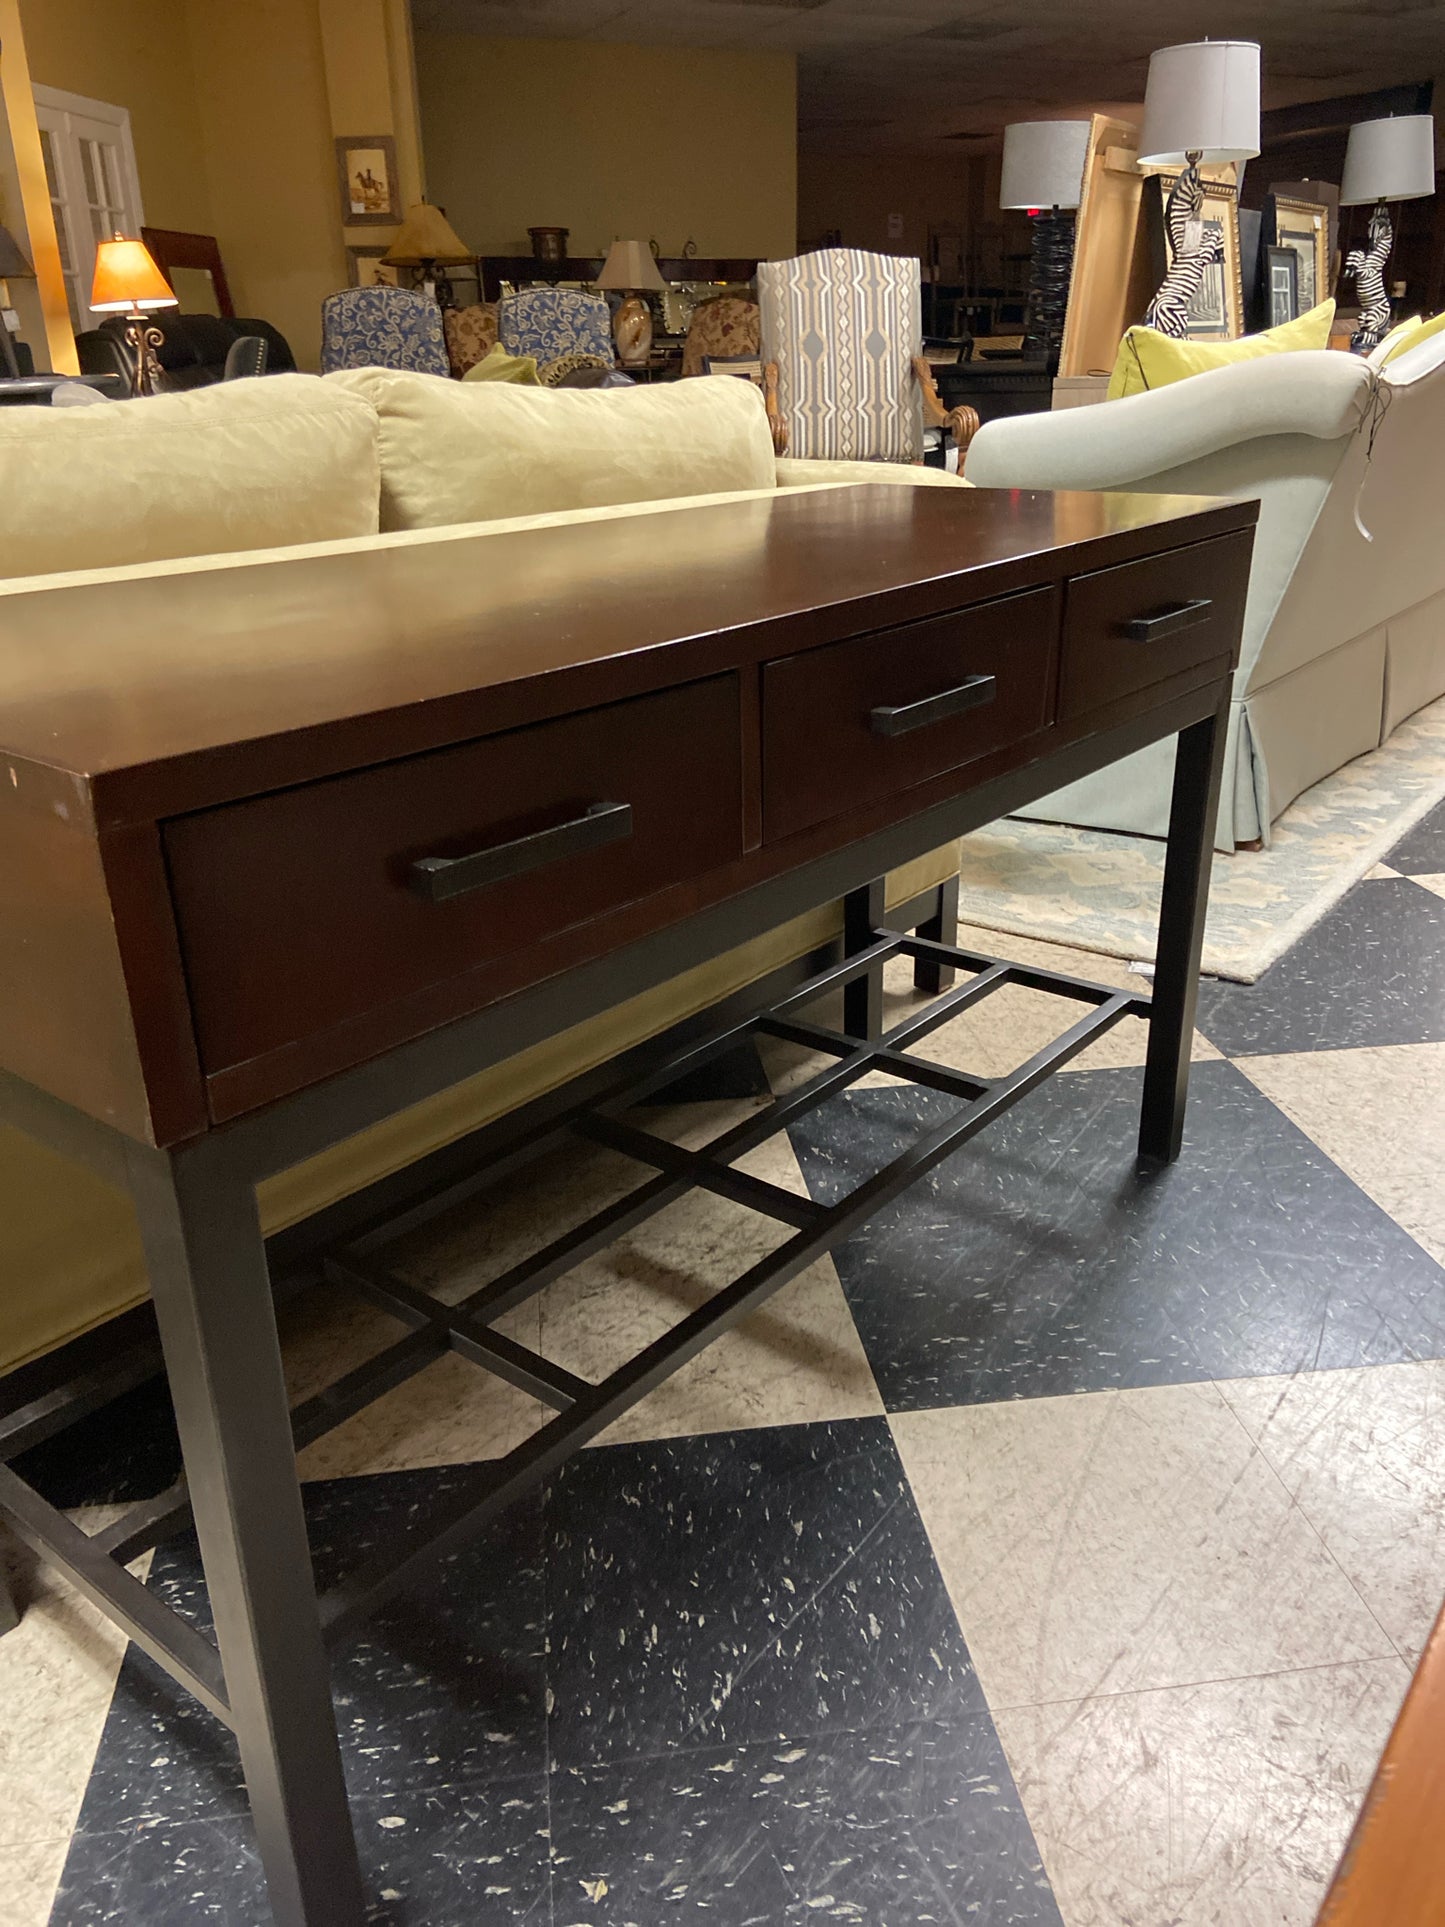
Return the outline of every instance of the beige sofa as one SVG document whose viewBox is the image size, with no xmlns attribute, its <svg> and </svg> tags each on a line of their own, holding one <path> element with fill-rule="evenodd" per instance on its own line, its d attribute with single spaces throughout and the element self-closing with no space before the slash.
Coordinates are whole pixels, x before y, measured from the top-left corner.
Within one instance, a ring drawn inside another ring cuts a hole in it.
<svg viewBox="0 0 1445 1927">
<path fill-rule="evenodd" d="M 1271 824 L 1302 791 L 1385 740 L 1408 715 L 1445 692 L 1445 545 L 1438 526 L 1445 473 L 1445 336 L 1438 336 L 1379 367 L 1339 351 L 1300 352 L 1237 363 L 1146 394 L 1083 409 L 997 421 L 982 428 L 968 451 L 967 477 L 981 487 L 1123 489 L 1260 499 L 1261 504 L 1216 841 L 1224 849 L 1269 837 Z M 1166 741 L 1043 799 L 1024 814 L 1087 826 L 1163 836 L 1167 828 L 1174 745 Z"/>
<path fill-rule="evenodd" d="M 449 542 L 463 535 L 635 514 L 675 515 L 704 502 L 765 496 L 780 487 L 835 487 L 869 483 L 960 486 L 938 470 L 776 460 L 759 394 L 746 383 L 722 379 L 631 391 L 557 391 L 457 385 L 431 377 L 360 371 L 332 377 L 278 376 L 99 409 L 0 411 L 0 620 L 6 597 L 78 581 L 268 565 L 292 555 Z M 837 936 L 842 919 L 837 905 L 825 907 L 536 1047 L 264 1184 L 259 1195 L 268 1234 L 307 1217 L 748 986 Z M 0 1373 L 143 1301 L 148 1288 L 129 1202 L 90 1174 L 0 1126 Z M 957 871 L 951 846 L 889 878 L 889 904 L 912 901 Z M 104 677 L 105 637 L 95 637 L 96 675 Z"/>
</svg>

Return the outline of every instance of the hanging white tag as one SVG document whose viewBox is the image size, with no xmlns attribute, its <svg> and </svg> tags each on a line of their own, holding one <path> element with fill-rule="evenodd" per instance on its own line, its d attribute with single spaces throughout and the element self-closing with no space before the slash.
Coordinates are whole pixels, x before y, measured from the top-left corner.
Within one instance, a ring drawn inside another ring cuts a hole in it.
<svg viewBox="0 0 1445 1927">
<path fill-rule="evenodd" d="M 1186 225 L 1185 232 L 1185 250 L 1191 253 L 1201 248 L 1203 244 L 1204 224 L 1202 219 L 1197 217 L 1189 220 Z"/>
</svg>

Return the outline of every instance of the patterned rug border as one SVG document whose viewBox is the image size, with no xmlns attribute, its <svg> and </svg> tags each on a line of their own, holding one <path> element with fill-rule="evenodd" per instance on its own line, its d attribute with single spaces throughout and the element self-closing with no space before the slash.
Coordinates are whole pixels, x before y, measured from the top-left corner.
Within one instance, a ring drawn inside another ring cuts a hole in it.
<svg viewBox="0 0 1445 1927">
<path fill-rule="evenodd" d="M 1406 720 L 1388 741 L 1303 793 L 1276 823 L 1270 850 L 1216 855 L 1203 963 L 1205 974 L 1247 984 L 1255 981 L 1341 900 L 1411 829 L 1445 799 L 1445 704 L 1443 697 Z M 1029 819 L 1005 819 L 963 840 L 960 918 L 972 926 L 1132 961 L 1150 961 L 1164 846 L 1158 839 L 1055 825 Z M 1326 847 L 1342 836 L 1329 819 L 1358 794 L 1378 797 L 1371 822 L 1333 856 Z M 1312 884 L 1309 870 L 1323 864 L 1328 872 Z"/>
</svg>

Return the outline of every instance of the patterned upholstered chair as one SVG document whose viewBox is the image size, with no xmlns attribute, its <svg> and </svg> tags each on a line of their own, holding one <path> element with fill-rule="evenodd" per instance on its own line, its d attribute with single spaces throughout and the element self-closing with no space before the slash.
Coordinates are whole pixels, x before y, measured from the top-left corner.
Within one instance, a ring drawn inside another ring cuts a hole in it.
<svg viewBox="0 0 1445 1927">
<path fill-rule="evenodd" d="M 443 310 L 444 335 L 452 376 L 462 379 L 469 369 L 488 355 L 499 339 L 497 303 L 488 302 Z"/>
<path fill-rule="evenodd" d="M 694 311 L 683 349 L 682 375 L 686 377 L 704 374 L 704 361 L 710 357 L 728 359 L 760 355 L 760 315 L 756 302 L 733 295 L 721 295 L 702 301 Z"/>
<path fill-rule="evenodd" d="M 570 289 L 530 288 L 503 296 L 498 307 L 499 340 L 509 354 L 534 356 L 540 368 L 563 357 L 580 353 L 604 358 L 609 367 L 614 359 L 609 308 L 601 296 Z"/>
<path fill-rule="evenodd" d="M 759 263 L 757 274 L 763 358 L 777 367 L 778 407 L 791 454 L 810 459 L 871 460 L 910 463 L 923 459 L 925 426 L 948 430 L 962 451 L 978 424 L 972 409 L 944 410 L 922 352 L 920 268 L 916 259 L 831 247 L 799 258 Z"/>
<path fill-rule="evenodd" d="M 447 376 L 450 370 L 443 332 L 441 311 L 433 298 L 419 291 L 382 286 L 344 289 L 325 298 L 322 304 L 322 372 L 327 373 L 349 368 L 376 367 Z"/>
</svg>

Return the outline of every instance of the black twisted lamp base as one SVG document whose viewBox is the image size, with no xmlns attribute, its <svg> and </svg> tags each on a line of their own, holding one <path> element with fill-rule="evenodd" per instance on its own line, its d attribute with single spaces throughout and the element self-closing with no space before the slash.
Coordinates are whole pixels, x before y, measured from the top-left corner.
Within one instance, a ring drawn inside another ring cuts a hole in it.
<svg viewBox="0 0 1445 1927">
<path fill-rule="evenodd" d="M 1075 243 L 1075 216 L 1072 210 L 1055 208 L 1033 214 L 1030 287 L 1025 314 L 1025 353 L 1055 360 L 1059 354 L 1065 322 Z"/>
</svg>

